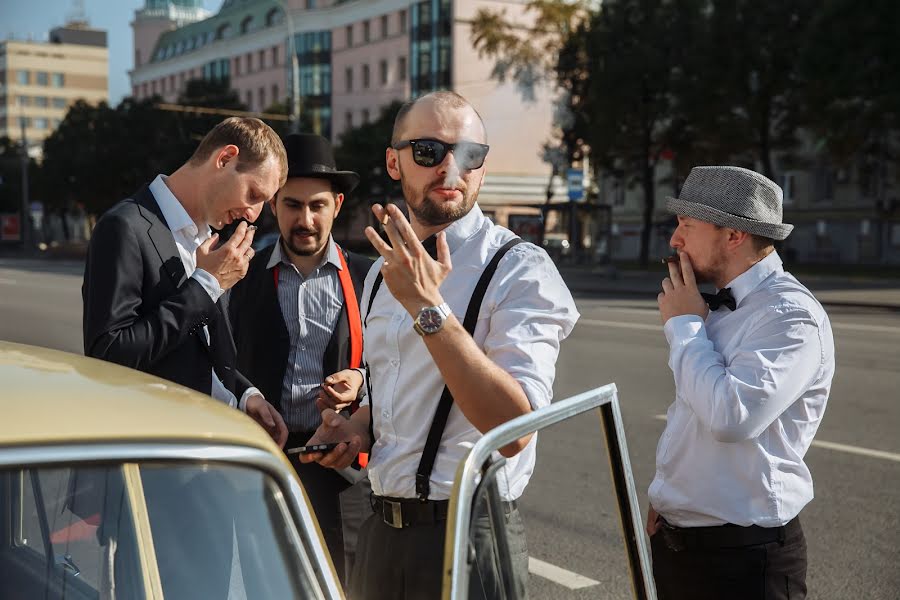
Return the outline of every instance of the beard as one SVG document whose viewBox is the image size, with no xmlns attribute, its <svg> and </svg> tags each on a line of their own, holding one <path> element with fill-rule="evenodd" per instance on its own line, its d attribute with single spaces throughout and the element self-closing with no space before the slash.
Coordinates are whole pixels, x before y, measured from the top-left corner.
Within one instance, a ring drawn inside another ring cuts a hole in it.
<svg viewBox="0 0 900 600">
<path fill-rule="evenodd" d="M 699 284 L 714 284 L 720 280 L 726 269 L 726 259 L 724 255 L 724 247 L 721 252 L 716 252 L 710 263 L 706 265 L 700 265 L 692 264 L 696 281 Z"/>
<path fill-rule="evenodd" d="M 478 189 L 470 190 L 466 182 L 460 178 L 455 187 L 462 193 L 462 201 L 445 202 L 438 202 L 432 199 L 428 195 L 430 191 L 443 187 L 445 178 L 440 178 L 430 183 L 420 190 L 415 189 L 403 179 L 402 169 L 400 170 L 402 191 L 409 210 L 421 224 L 428 226 L 439 226 L 448 224 L 456 221 L 467 215 L 471 210 L 477 198 Z"/>
<path fill-rule="evenodd" d="M 282 235 L 282 240 L 289 251 L 296 256 L 311 256 L 316 254 L 324 247 L 327 237 L 322 237 L 318 231 L 299 228 L 292 228 L 288 236 Z M 310 233 L 312 237 L 308 238 L 309 245 L 301 246 L 294 243 L 294 239 L 296 235 L 302 235 Z"/>
</svg>

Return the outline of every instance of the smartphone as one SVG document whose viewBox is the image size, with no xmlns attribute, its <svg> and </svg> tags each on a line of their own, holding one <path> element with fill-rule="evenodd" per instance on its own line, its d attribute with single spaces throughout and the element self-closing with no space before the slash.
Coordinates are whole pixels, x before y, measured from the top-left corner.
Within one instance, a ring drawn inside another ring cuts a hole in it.
<svg viewBox="0 0 900 600">
<path fill-rule="evenodd" d="M 301 446 L 285 450 L 285 454 L 309 454 L 319 452 L 328 452 L 334 449 L 339 443 L 323 443 L 311 445 Z"/>
</svg>

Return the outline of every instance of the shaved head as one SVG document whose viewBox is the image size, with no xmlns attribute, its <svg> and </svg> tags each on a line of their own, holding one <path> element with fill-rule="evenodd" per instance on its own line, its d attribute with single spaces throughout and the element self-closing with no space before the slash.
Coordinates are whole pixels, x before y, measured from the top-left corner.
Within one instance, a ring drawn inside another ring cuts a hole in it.
<svg viewBox="0 0 900 600">
<path fill-rule="evenodd" d="M 487 143 L 487 135 L 483 119 L 476 109 L 463 96 L 451 91 L 435 91 L 408 101 L 401 106 L 395 118 L 391 141 L 392 146 L 403 140 L 405 127 L 409 113 L 418 105 L 428 105 L 436 110 L 447 109 L 469 109 L 476 115 L 480 123 L 484 142 Z"/>
</svg>

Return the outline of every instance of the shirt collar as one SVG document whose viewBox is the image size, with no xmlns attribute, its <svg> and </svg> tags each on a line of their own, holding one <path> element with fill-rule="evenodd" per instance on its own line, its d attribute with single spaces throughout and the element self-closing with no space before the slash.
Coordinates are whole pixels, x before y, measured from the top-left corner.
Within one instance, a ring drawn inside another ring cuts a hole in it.
<svg viewBox="0 0 900 600">
<path fill-rule="evenodd" d="M 151 183 L 149 188 L 157 203 L 169 228 L 173 232 L 185 230 L 192 236 L 197 236 L 202 232 L 191 218 L 180 201 L 175 196 L 166 184 L 167 176 L 160 174 Z M 209 237 L 211 233 L 209 226 L 205 225 L 203 230 L 204 238 Z"/>
<path fill-rule="evenodd" d="M 769 255 L 752 266 L 746 271 L 734 279 L 725 287 L 730 289 L 737 305 L 745 298 L 765 280 L 773 273 L 783 272 L 782 260 L 776 251 L 773 250 Z"/>
<path fill-rule="evenodd" d="M 272 268 L 281 263 L 288 265 L 292 264 L 282 249 L 282 239 L 280 236 L 276 242 L 272 253 L 266 266 L 267 270 Z M 326 264 L 331 264 L 339 270 L 342 270 L 342 266 L 337 245 L 330 235 L 328 243 L 329 248 L 320 267 Z"/>
<path fill-rule="evenodd" d="M 477 203 L 475 203 L 470 211 L 463 217 L 452 223 L 444 229 L 449 249 L 451 254 L 476 233 L 481 230 L 484 225 L 486 219 Z"/>
</svg>

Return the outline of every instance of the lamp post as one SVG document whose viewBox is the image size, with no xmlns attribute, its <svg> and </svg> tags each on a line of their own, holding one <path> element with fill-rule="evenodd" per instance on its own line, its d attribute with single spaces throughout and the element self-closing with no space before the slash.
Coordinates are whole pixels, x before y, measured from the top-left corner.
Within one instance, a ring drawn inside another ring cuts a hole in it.
<svg viewBox="0 0 900 600">
<path fill-rule="evenodd" d="M 291 62 L 291 98 L 290 113 L 292 124 L 292 133 L 299 133 L 300 127 L 300 113 L 301 105 L 300 98 L 299 65 L 295 43 L 295 33 L 293 21 L 289 8 L 286 4 L 286 0 L 276 0 L 278 4 L 281 8 L 286 18 L 289 38 L 288 46 Z"/>
<path fill-rule="evenodd" d="M 27 251 L 31 249 L 30 231 L 29 198 L 29 161 L 28 148 L 26 134 L 25 120 L 23 116 L 20 120 L 22 142 L 22 151 L 21 166 L 22 180 L 21 189 L 22 189 L 20 226 L 22 247 Z"/>
</svg>

